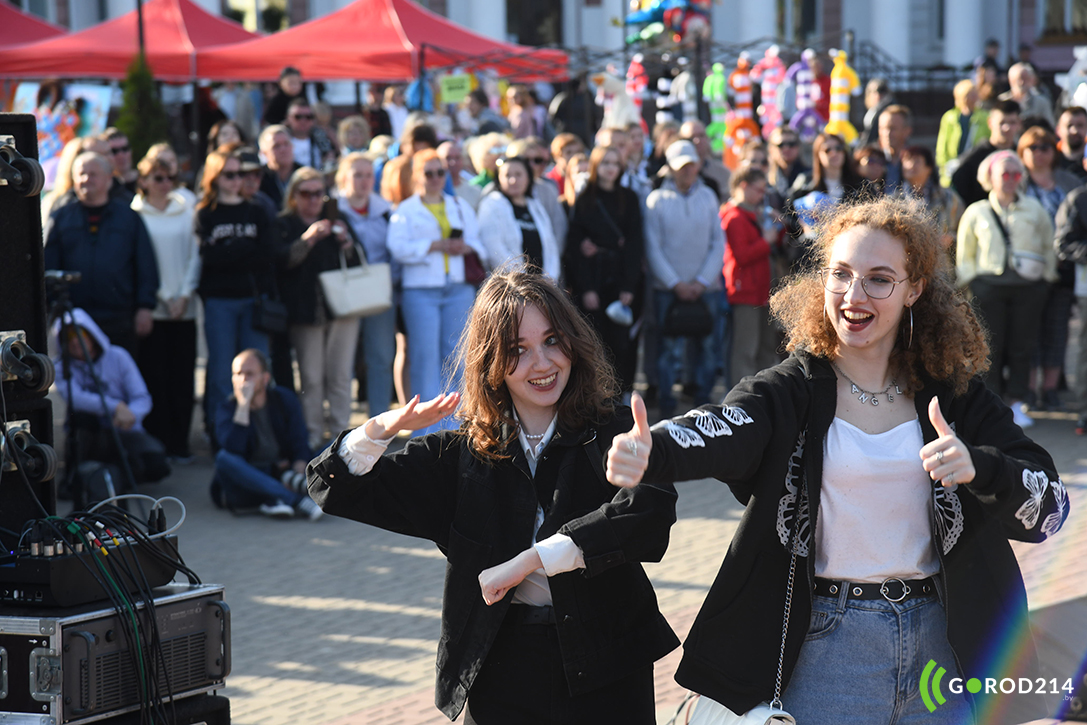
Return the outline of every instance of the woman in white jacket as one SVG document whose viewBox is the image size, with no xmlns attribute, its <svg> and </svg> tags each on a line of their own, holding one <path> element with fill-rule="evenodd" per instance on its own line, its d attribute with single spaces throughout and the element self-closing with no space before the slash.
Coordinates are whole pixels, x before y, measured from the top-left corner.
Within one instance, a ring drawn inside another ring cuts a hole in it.
<svg viewBox="0 0 1087 725">
<path fill-rule="evenodd" d="M 444 391 L 453 391 L 458 387 L 456 373 L 447 365 L 466 322 L 475 297 L 475 287 L 465 276 L 465 256 L 475 251 L 484 265 L 487 260 L 486 250 L 481 241 L 475 214 L 467 203 L 443 192 L 446 170 L 436 152 L 428 149 L 414 154 L 412 163 L 415 194 L 402 202 L 390 219 L 388 247 L 393 259 L 403 265 L 401 307 L 409 343 L 408 352 L 412 392 L 424 400 L 432 399 Z M 444 424 L 438 423 L 419 434 L 439 430 Z"/>
<path fill-rule="evenodd" d="M 480 202 L 479 211 L 480 236 L 492 266 L 497 267 L 507 260 L 525 255 L 530 263 L 536 266 L 555 281 L 559 281 L 561 270 L 561 255 L 549 216 L 539 201 L 532 197 L 533 176 L 527 160 L 522 157 L 513 157 L 500 160 L 498 175 L 499 188 L 487 194 Z"/>
<path fill-rule="evenodd" d="M 196 353 L 196 314 L 193 294 L 200 279 L 201 263 L 197 239 L 193 232 L 194 207 L 192 203 L 174 189 L 174 172 L 167 159 L 147 156 L 138 165 L 138 192 L 130 205 L 141 217 L 149 233 L 157 261 L 160 281 L 152 331 L 140 344 L 137 362 L 154 404 L 143 424 L 148 432 L 163 443 L 169 456 L 182 459 L 190 458 L 189 437 L 194 399 L 194 380 Z"/>
</svg>

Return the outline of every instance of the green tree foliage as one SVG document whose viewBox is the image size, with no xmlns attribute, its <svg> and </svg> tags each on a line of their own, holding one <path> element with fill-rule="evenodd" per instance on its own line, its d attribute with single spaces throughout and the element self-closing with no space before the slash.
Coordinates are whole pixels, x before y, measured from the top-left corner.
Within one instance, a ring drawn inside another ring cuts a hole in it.
<svg viewBox="0 0 1087 725">
<path fill-rule="evenodd" d="M 162 107 L 151 71 L 142 53 L 137 55 L 128 69 L 126 77 L 122 84 L 123 96 L 123 104 L 116 121 L 116 127 L 126 134 L 132 148 L 133 159 L 137 161 L 143 157 L 151 145 L 168 140 L 169 134 L 167 117 Z"/>
</svg>

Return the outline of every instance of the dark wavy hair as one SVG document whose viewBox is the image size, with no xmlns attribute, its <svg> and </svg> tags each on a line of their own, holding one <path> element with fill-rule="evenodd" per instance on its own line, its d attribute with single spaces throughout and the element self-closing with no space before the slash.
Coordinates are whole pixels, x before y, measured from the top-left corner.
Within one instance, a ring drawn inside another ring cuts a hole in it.
<svg viewBox="0 0 1087 725">
<path fill-rule="evenodd" d="M 504 450 L 516 437 L 518 428 L 505 378 L 516 368 L 518 331 L 524 311 L 530 304 L 540 310 L 558 336 L 560 348 L 570 361 L 570 376 L 557 404 L 558 429 L 577 431 L 603 423 L 612 416 L 620 393 L 620 386 L 597 333 L 564 292 L 552 280 L 524 262 L 512 262 L 495 270 L 479 291 L 467 325 L 460 338 L 456 358 L 462 372 L 461 401 L 456 415 L 462 422 L 460 430 L 467 438 L 476 456 L 492 462 L 509 457 Z"/>
<path fill-rule="evenodd" d="M 915 392 L 923 387 L 922 373 L 951 386 L 957 395 L 964 393 L 971 379 L 989 369 L 989 348 L 984 330 L 969 303 L 955 287 L 948 258 L 941 243 L 939 230 L 921 202 L 916 199 L 882 198 L 842 204 L 818 227 L 812 252 L 815 262 L 809 270 L 789 278 L 770 299 L 771 312 L 782 324 L 786 332 L 788 351 L 802 349 L 823 358 L 837 355 L 839 342 L 833 327 L 824 314 L 824 289 L 818 272 L 827 266 L 834 242 L 843 233 L 855 227 L 880 230 L 901 241 L 905 248 L 909 281 L 925 280 L 924 290 L 912 306 L 913 330 L 910 344 L 910 316 L 903 313 L 897 343 L 891 355 L 891 365 Z"/>
</svg>

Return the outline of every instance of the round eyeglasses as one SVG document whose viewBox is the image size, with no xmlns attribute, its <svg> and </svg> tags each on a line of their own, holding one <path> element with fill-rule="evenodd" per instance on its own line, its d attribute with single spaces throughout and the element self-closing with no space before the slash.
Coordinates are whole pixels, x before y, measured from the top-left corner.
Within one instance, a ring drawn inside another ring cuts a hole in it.
<svg viewBox="0 0 1087 725">
<path fill-rule="evenodd" d="M 860 277 L 862 288 L 867 296 L 873 299 L 886 299 L 891 295 L 897 285 L 908 280 L 895 280 L 887 275 L 878 273 Z M 836 268 L 825 268 L 820 270 L 820 278 L 825 288 L 833 294 L 844 294 L 850 289 L 856 277 L 851 273 L 845 270 Z"/>
</svg>

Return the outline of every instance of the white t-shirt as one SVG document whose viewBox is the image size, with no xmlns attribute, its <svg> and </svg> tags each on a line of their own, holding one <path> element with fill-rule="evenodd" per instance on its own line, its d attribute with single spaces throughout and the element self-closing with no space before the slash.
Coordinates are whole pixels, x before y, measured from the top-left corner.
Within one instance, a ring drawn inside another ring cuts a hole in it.
<svg viewBox="0 0 1087 725">
<path fill-rule="evenodd" d="M 839 418 L 835 418 L 828 431 L 825 444 L 823 477 L 816 530 L 817 551 L 815 570 L 817 576 L 838 580 L 879 583 L 892 576 L 903 580 L 927 578 L 940 571 L 932 534 L 933 483 L 923 468 L 919 452 L 924 442 L 919 420 L 915 419 L 878 434 L 870 434 Z"/>
<path fill-rule="evenodd" d="M 313 166 L 312 155 L 312 142 L 309 137 L 301 139 L 296 138 L 292 136 L 291 140 L 295 162 L 303 166 Z"/>
</svg>

